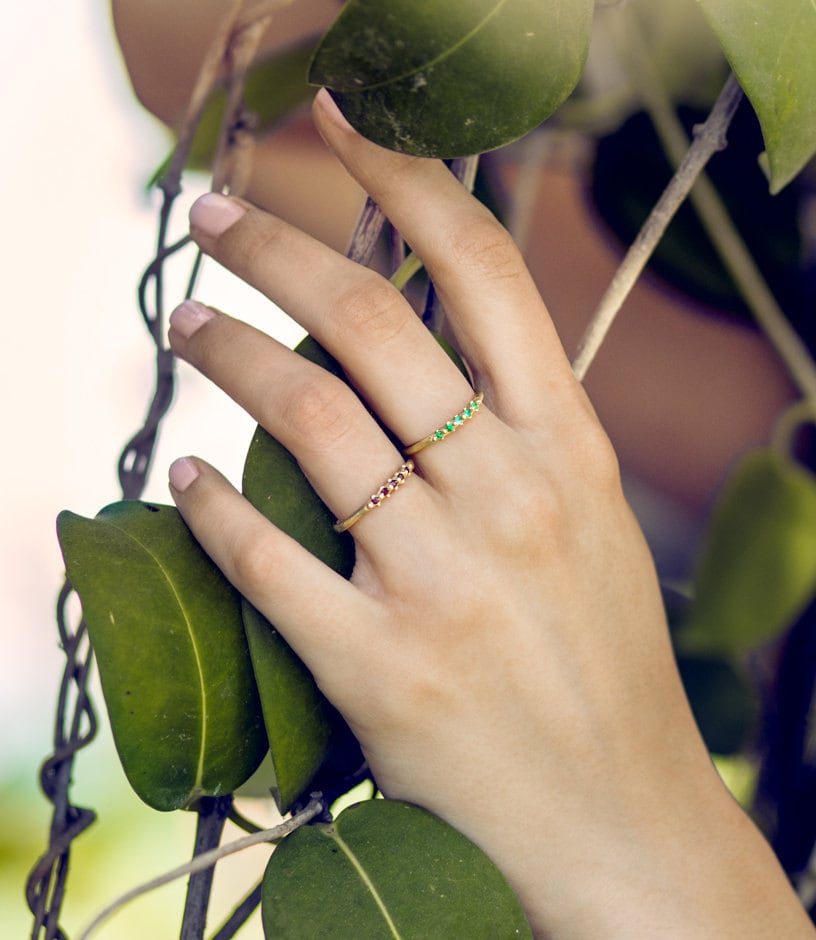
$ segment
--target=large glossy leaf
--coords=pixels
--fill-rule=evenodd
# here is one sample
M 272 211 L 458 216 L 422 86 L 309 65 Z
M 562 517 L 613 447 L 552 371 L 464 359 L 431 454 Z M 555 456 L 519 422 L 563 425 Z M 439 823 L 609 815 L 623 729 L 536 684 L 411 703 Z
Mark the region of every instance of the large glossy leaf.
M 372 800 L 347 808 L 334 823 L 302 827 L 282 842 L 273 854 L 264 876 L 262 906 L 265 937 L 277 940 L 301 940 L 305 937 L 319 937 L 323 940 L 396 940 L 453 940 L 498 940 L 532 936 L 521 907 L 498 869 L 477 847 L 454 829 L 418 807 L 396 801 Z
M 342 718 L 319 691 L 309 671 L 267 619 L 244 601 L 244 623 L 256 682 L 259 690 L 274 775 L 271 792 L 281 813 L 287 812 L 308 789 L 332 788 L 341 779 L 356 770 L 364 762 L 359 746 Z
M 763 131 L 768 156 L 772 191 L 777 192 L 793 179 L 816 152 L 816 4 L 810 0 L 698 0 L 738 78 L 758 115 Z
M 593 0 L 469 0 L 468 4 L 434 0 L 350 0 L 317 49 L 309 80 L 328 87 L 348 120 L 365 136 L 391 149 L 424 156 L 453 157 L 474 154 L 499 147 L 523 135 L 549 117 L 575 87 L 586 60 L 593 8 Z
M 809 471 L 773 450 L 759 450 L 744 459 L 725 486 L 712 515 L 695 578 L 694 597 L 688 621 L 675 635 L 680 650 L 735 655 L 776 637 L 789 626 L 816 592 L 816 479 Z
M 244 622 L 262 706 L 276 780 L 274 795 L 280 809 L 285 812 L 309 786 L 331 751 L 338 751 L 337 770 L 341 774 L 354 770 L 362 761 L 358 748 L 353 747 L 345 722 L 319 691 L 310 673 L 273 626 L 253 607 L 245 602 L 243 610 Z M 348 534 L 339 535 L 332 530 L 334 517 L 310 485 L 294 457 L 262 428 L 258 427 L 251 443 L 244 468 L 243 493 L 267 518 L 344 576 L 350 576 L 354 561 L 353 541 Z M 340 367 L 310 336 L 297 347 L 302 355 L 336 375 L 343 376 Z
M 250 776 L 264 756 L 266 741 L 241 618 L 239 596 L 197 544 L 175 508 L 125 500 L 107 507 L 92 520 L 64 511 L 58 518 L 58 532 L 69 578 L 79 595 L 96 657 L 116 747 L 131 786 L 146 804 L 165 811 L 190 806 L 199 796 L 229 794 Z

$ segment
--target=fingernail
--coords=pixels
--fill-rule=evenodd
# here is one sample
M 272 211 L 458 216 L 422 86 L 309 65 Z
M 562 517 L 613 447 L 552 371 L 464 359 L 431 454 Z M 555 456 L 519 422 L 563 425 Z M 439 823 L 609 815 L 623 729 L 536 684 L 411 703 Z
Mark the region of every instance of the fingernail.
M 177 491 L 183 493 L 194 481 L 199 475 L 199 469 L 193 460 L 187 456 L 176 460 L 172 463 L 169 469 L 169 479 L 171 487 Z
M 194 300 L 185 300 L 170 313 L 169 322 L 170 326 L 185 339 L 189 339 L 198 329 L 215 316 L 215 311 L 208 307 Z
M 191 229 L 196 229 L 212 238 L 218 237 L 245 214 L 246 210 L 243 206 L 229 198 L 217 193 L 207 193 L 196 200 L 190 209 L 189 216 Z
M 327 88 L 320 89 L 315 97 L 315 104 L 317 108 L 329 122 L 340 128 L 347 130 L 354 130 L 351 126 L 340 110 Z

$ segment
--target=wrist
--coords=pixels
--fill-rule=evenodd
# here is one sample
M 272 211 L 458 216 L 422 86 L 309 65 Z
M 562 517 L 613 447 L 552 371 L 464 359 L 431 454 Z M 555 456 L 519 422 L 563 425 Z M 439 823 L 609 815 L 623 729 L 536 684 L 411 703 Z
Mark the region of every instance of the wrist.
M 712 768 L 658 789 L 643 787 L 629 810 L 607 804 L 572 819 L 566 811 L 558 821 L 541 826 L 517 819 L 517 837 L 526 847 L 513 853 L 513 861 L 497 860 L 520 897 L 537 937 L 598 938 L 660 937 L 729 940 L 813 937 L 813 928 L 767 842 L 729 794 Z

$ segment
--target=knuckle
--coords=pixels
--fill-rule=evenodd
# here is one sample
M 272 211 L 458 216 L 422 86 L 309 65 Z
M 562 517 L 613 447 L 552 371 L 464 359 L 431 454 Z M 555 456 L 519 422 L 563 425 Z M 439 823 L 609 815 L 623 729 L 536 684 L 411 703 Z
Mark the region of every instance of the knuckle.
M 279 420 L 289 434 L 302 438 L 307 430 L 309 438 L 317 442 L 320 447 L 332 445 L 342 440 L 350 431 L 353 421 L 348 391 L 339 380 L 318 376 L 303 380 L 291 389 L 285 401 L 280 404 Z
M 227 266 L 236 275 L 251 282 L 254 275 L 263 270 L 269 257 L 281 251 L 281 243 L 286 237 L 285 229 L 266 218 L 250 211 L 239 224 L 229 229 L 217 242 L 216 255 L 219 261 Z
M 336 302 L 337 328 L 353 334 L 366 345 L 383 345 L 398 337 L 409 321 L 411 314 L 399 292 L 388 282 L 376 276 L 367 278 L 342 292 Z
M 450 236 L 448 244 L 449 249 L 448 262 L 452 268 L 497 280 L 518 278 L 526 273 L 526 266 L 516 245 L 509 234 L 498 221 L 491 217 L 485 217 L 460 228 Z
M 268 588 L 272 579 L 280 572 L 279 560 L 270 547 L 269 539 L 258 528 L 248 527 L 237 535 L 230 549 L 231 560 L 229 578 L 246 595 L 258 594 L 263 588 Z
M 621 488 L 621 477 L 619 460 L 608 435 L 597 420 L 586 420 L 573 429 L 571 449 L 573 458 L 573 464 L 594 491 L 606 495 Z

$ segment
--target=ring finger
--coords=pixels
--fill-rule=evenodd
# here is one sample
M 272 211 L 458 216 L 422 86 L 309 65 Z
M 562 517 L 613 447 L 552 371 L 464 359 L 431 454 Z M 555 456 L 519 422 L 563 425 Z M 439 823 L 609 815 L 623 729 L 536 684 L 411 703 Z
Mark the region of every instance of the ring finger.
M 351 389 L 338 378 L 295 353 L 262 332 L 200 304 L 187 301 L 171 314 L 170 342 L 174 350 L 210 378 L 292 452 L 323 499 L 341 519 L 355 512 L 381 484 L 390 479 L 404 460 Z M 415 503 L 424 482 L 411 480 L 411 503 Z M 364 526 L 354 534 L 373 533 L 378 527 Z

